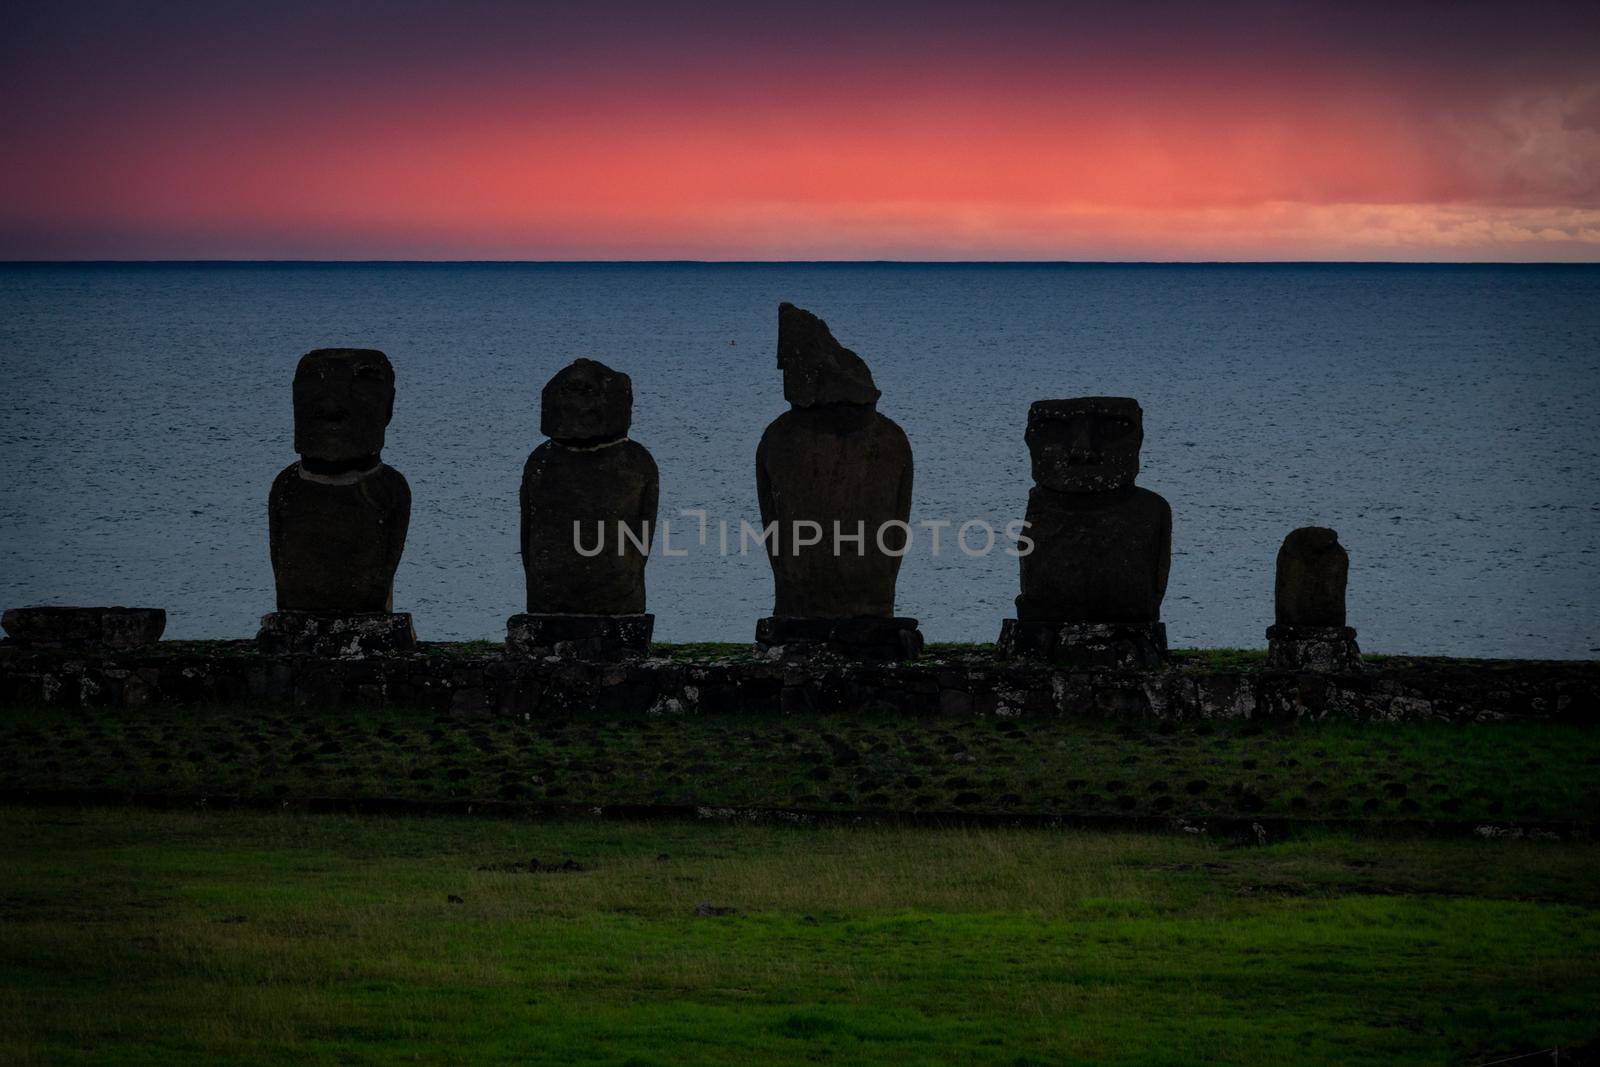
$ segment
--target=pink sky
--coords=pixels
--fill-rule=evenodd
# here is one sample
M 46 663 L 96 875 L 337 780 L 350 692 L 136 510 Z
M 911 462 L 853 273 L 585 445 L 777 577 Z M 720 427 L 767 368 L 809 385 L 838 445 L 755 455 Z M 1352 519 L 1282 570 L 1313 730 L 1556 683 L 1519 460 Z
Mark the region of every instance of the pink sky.
M 1052 4 L 858 6 L 618 5 L 584 10 L 511 3 L 22 3 L 0 13 L 0 149 L 0 258 L 235 259 L 1277 259 L 1594 261 L 1600 258 L 1600 4 L 1151 4 L 1117 10 Z

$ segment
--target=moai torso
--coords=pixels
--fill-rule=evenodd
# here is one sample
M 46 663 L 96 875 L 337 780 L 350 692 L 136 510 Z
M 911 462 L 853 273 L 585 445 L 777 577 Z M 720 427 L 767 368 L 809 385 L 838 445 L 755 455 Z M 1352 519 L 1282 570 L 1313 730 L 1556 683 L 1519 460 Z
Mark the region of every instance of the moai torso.
M 380 351 L 352 349 L 322 349 L 304 356 L 297 367 L 294 384 L 295 446 L 302 458 L 277 475 L 269 495 L 269 541 L 279 610 L 345 614 L 391 611 L 394 575 L 404 547 L 410 516 L 410 492 L 404 476 L 379 460 L 393 406 L 394 376 L 388 360 Z
M 542 403 L 542 430 L 552 438 L 535 449 L 525 465 L 520 491 L 521 537 L 528 613 L 621 615 L 643 613 L 646 605 L 644 573 L 657 513 L 659 482 L 657 467 L 647 448 L 625 437 L 631 421 L 631 382 L 628 376 L 591 360 L 578 360 L 557 374 L 545 388 Z M 619 535 L 619 522 L 633 537 Z
M 405 478 L 392 468 L 381 463 L 367 471 L 352 475 L 323 477 L 310 473 L 297 461 L 276 477 L 269 500 L 269 533 L 279 609 L 345 613 L 391 612 L 393 580 L 404 546 L 410 511 L 410 491 Z
M 1277 556 L 1275 588 L 1275 621 L 1278 626 L 1299 627 L 1344 627 L 1346 623 L 1346 590 L 1348 574 L 1348 555 L 1338 541 L 1337 533 L 1329 528 L 1307 527 L 1295 530 L 1286 537 Z
M 1016 601 L 1019 620 L 1032 622 L 1153 623 L 1159 620 L 1170 567 L 1171 511 L 1163 497 L 1134 485 L 1142 436 L 1142 412 L 1132 399 L 1095 397 L 1035 403 L 1030 410 L 1027 436 L 1035 479 L 1026 516 L 1034 549 L 1020 560 L 1022 592 Z
M 762 524 L 777 523 L 777 538 L 768 544 L 775 585 L 774 616 L 805 618 L 891 617 L 894 613 L 895 585 L 901 559 L 878 548 L 878 532 L 885 523 L 909 519 L 913 471 L 911 448 L 901 427 L 874 409 L 879 395 L 865 362 L 837 343 L 822 320 L 786 303 L 779 308 L 779 363 L 791 409 L 767 426 L 757 450 L 757 490 Z M 795 550 L 795 523 L 809 520 L 821 526 L 821 541 Z M 882 543 L 899 552 L 908 533 L 901 527 L 885 531 Z M 835 554 L 834 523 L 845 538 Z
M 1016 600 L 1018 618 L 1025 621 L 1121 623 L 1158 622 L 1167 580 L 1171 525 L 1170 507 L 1161 496 L 1138 486 L 1107 493 L 1072 494 L 1036 487 L 1030 493 L 1026 517 L 1035 549 L 1020 560 L 1022 593 Z

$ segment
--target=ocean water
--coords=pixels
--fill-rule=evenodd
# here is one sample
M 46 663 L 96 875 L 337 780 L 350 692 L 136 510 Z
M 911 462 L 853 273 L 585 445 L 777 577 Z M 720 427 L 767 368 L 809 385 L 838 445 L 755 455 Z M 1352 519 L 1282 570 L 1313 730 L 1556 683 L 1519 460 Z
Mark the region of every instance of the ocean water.
M 1350 618 L 1366 651 L 1591 659 L 1600 649 L 1600 268 L 1379 266 L 228 264 L 0 266 L 0 607 L 45 602 L 165 606 L 170 637 L 247 637 L 273 602 L 264 502 L 274 474 L 293 459 L 289 384 L 297 357 L 315 346 L 383 348 L 396 366 L 398 397 L 384 458 L 410 479 L 415 509 L 395 596 L 425 639 L 497 638 L 522 601 L 516 489 L 525 457 L 538 443 L 538 391 L 553 372 L 578 355 L 599 358 L 633 376 L 634 436 L 656 455 L 675 556 L 652 558 L 647 579 L 658 640 L 748 640 L 771 604 L 770 572 L 759 551 L 738 555 L 738 521 L 757 523 L 753 454 L 764 425 L 785 409 L 775 358 L 776 304 L 785 299 L 815 311 L 873 367 L 885 413 L 904 426 L 916 454 L 913 520 L 986 521 L 998 530 L 1023 513 L 1030 481 L 1022 433 L 1031 400 L 1092 394 L 1133 395 L 1146 411 L 1141 484 L 1168 497 L 1174 512 L 1174 557 L 1164 613 L 1174 646 L 1262 646 L 1272 612 L 1273 558 L 1284 534 L 1307 523 L 1336 527 L 1351 556 Z M 933 640 L 993 640 L 1017 590 L 1017 562 L 1001 548 L 974 557 L 952 548 L 953 526 L 934 557 L 923 530 L 901 573 L 898 606 Z M 705 509 L 711 523 L 706 546 L 683 509 Z M 719 553 L 717 522 L 732 526 L 732 554 Z

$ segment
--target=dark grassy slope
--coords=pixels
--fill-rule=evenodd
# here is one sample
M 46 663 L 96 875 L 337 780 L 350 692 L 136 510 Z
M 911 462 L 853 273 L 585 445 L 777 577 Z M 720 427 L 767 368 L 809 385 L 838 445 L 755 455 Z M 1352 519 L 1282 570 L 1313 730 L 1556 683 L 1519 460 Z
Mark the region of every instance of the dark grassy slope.
M 1570 825 L 1600 824 L 1600 731 L 1558 724 L 1404 725 L 1306 723 L 1265 729 L 1239 722 L 1164 727 L 1084 720 L 723 716 L 533 720 L 487 712 L 445 714 L 393 709 L 225 707 L 106 709 L 13 708 L 0 715 L 0 789 L 10 794 L 75 790 L 181 797 L 236 797 L 260 803 L 328 798 L 430 801 L 472 800 L 535 806 L 640 805 L 1080 817 L 1471 820 Z
M 1600 1037 L 1600 853 L 1592 843 L 1303 836 L 1263 848 L 1228 848 L 1196 836 L 1001 830 L 826 829 L 715 824 L 35 810 L 0 808 L 0 1062 L 446 1063 L 761 1064 L 1468 1064 Z M 733 911 L 696 916 L 700 902 Z

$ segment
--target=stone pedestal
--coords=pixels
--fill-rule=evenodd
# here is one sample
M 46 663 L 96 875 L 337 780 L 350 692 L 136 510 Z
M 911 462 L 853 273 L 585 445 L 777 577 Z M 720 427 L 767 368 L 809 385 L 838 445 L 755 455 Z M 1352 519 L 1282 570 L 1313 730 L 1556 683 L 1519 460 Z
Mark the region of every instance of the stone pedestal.
M 895 661 L 915 658 L 921 653 L 924 642 L 916 619 L 903 617 L 809 618 L 773 616 L 760 619 L 757 625 L 756 644 L 765 654 L 782 659 L 804 659 L 819 655 L 874 661 Z
M 1124 669 L 1148 669 L 1161 667 L 1166 658 L 1167 644 L 1165 623 L 1112 623 L 1048 622 L 1008 619 L 1004 622 L 997 648 L 1002 658 L 1034 658 L 1071 666 Z
M 1344 626 L 1302 626 L 1274 625 L 1265 632 L 1269 642 L 1267 665 L 1268 669 L 1327 672 L 1351 672 L 1361 669 L 1360 651 L 1356 641 L 1357 630 Z
M 655 617 L 647 613 L 615 615 L 547 614 L 524 614 L 512 615 L 507 622 L 506 652 L 510 655 L 545 657 L 551 656 L 580 660 L 609 660 L 648 656 Z
M 340 614 L 296 611 L 277 611 L 263 616 L 257 638 L 260 649 L 267 654 L 288 654 L 351 659 L 413 650 L 417 644 L 410 614 L 381 612 Z
M 166 614 L 163 608 L 36 606 L 8 609 L 0 620 L 12 643 L 34 647 L 101 647 L 113 649 L 130 649 L 156 643 L 164 631 Z

